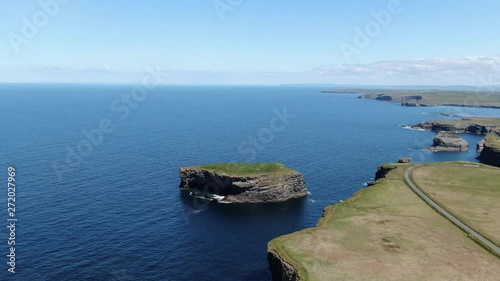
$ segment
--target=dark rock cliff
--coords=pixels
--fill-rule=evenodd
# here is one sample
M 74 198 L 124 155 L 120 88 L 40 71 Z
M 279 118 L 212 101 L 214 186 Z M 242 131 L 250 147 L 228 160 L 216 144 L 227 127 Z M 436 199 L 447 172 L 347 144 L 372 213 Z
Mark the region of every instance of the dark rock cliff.
M 391 171 L 397 168 L 395 165 L 391 164 L 385 164 L 380 166 L 379 166 L 377 171 L 375 175 L 375 181 L 379 180 L 377 179 L 385 178 L 386 175 Z
M 272 281 L 300 281 L 301 279 L 295 267 L 291 265 L 282 258 L 280 256 L 273 248 L 268 246 L 268 255 L 267 260 L 268 258 L 269 269 L 271 270 L 272 276 Z
M 497 129 L 492 130 L 481 143 L 482 145 L 482 149 L 479 157 L 478 158 L 482 163 L 495 166 L 500 167 L 500 128 L 495 128 Z
M 295 198 L 303 197 L 308 194 L 303 175 L 295 171 L 291 171 L 240 176 L 227 174 L 193 167 L 180 168 L 180 177 L 181 179 L 180 188 L 193 191 L 197 191 L 203 194 L 212 194 L 225 197 L 222 200 L 227 203 L 257 203 L 280 202 Z

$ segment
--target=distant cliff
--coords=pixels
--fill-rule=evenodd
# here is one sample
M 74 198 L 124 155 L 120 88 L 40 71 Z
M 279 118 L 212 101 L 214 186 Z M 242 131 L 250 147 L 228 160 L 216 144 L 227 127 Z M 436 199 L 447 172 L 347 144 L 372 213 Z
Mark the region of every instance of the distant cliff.
M 492 129 L 500 125 L 500 118 L 465 118 L 461 120 L 442 120 L 440 121 L 436 120 L 420 123 L 410 127 L 416 129 L 421 129 L 433 131 L 448 131 L 458 133 L 468 133 L 481 135 L 485 135 Z
M 287 168 L 283 165 L 278 163 L 258 163 L 254 164 L 222 164 L 187 167 L 180 169 L 180 177 L 181 179 L 180 188 L 189 191 L 192 196 L 215 200 L 227 203 L 259 203 L 280 202 L 295 198 L 303 197 L 308 194 L 304 178 L 302 174 L 294 170 Z

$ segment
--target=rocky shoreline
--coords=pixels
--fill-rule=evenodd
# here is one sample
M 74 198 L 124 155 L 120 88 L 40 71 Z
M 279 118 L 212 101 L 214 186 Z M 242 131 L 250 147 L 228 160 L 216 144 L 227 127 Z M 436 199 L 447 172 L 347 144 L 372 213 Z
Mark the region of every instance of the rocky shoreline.
M 481 154 L 477 157 L 482 163 L 494 166 L 500 167 L 500 118 L 484 118 L 478 117 L 476 118 L 465 118 L 458 120 L 429 121 L 410 126 L 402 125 L 402 127 L 417 130 L 438 131 L 438 136 L 434 139 L 434 143 L 432 147 L 427 150 L 434 151 L 466 151 L 463 149 L 469 150 L 468 144 L 462 139 L 462 140 L 446 138 L 443 132 L 445 132 L 457 134 L 466 133 L 485 136 L 486 137 L 477 144 L 477 152 Z
M 500 121 L 500 119 L 496 123 L 493 119 L 491 122 L 485 122 L 486 118 L 465 118 L 461 120 L 448 120 L 440 121 L 436 120 L 428 121 L 414 125 L 410 126 L 411 129 L 422 130 L 434 131 L 438 132 L 441 131 L 445 131 L 459 133 L 467 133 L 481 135 L 485 135 L 491 130 L 497 127 Z

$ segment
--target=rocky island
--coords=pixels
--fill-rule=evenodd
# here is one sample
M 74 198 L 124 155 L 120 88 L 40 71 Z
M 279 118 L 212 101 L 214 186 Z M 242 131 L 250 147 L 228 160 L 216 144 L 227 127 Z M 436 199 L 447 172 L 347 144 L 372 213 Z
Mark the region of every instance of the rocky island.
M 469 151 L 470 148 L 468 142 L 455 133 L 442 131 L 438 133 L 438 135 L 433 139 L 433 144 L 428 150 L 436 152 L 443 151 L 453 152 L 454 151 Z
M 225 203 L 259 203 L 282 202 L 287 200 L 306 196 L 308 193 L 303 175 L 295 170 L 286 167 L 280 163 L 227 163 L 223 164 L 213 164 L 180 168 L 180 188 L 189 192 L 192 196 Z

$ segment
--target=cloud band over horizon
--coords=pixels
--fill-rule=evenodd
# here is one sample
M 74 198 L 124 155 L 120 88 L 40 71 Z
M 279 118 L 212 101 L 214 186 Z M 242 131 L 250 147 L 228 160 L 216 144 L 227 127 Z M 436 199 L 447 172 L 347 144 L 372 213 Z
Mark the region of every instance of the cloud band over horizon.
M 451 58 L 434 58 L 414 60 L 404 60 L 384 61 L 361 64 L 339 64 L 325 65 L 301 71 L 242 71 L 220 70 L 216 71 L 200 70 L 180 70 L 170 69 L 164 65 L 159 65 L 164 83 L 181 84 L 305 84 L 326 83 L 333 84 L 386 85 L 487 85 L 500 84 L 500 56 L 477 56 L 475 57 Z M 131 83 L 138 82 L 146 70 L 133 69 L 129 70 L 110 67 L 77 68 L 57 66 L 39 66 L 27 68 L 2 68 L 0 72 L 1 82 L 45 82 L 68 83 Z

